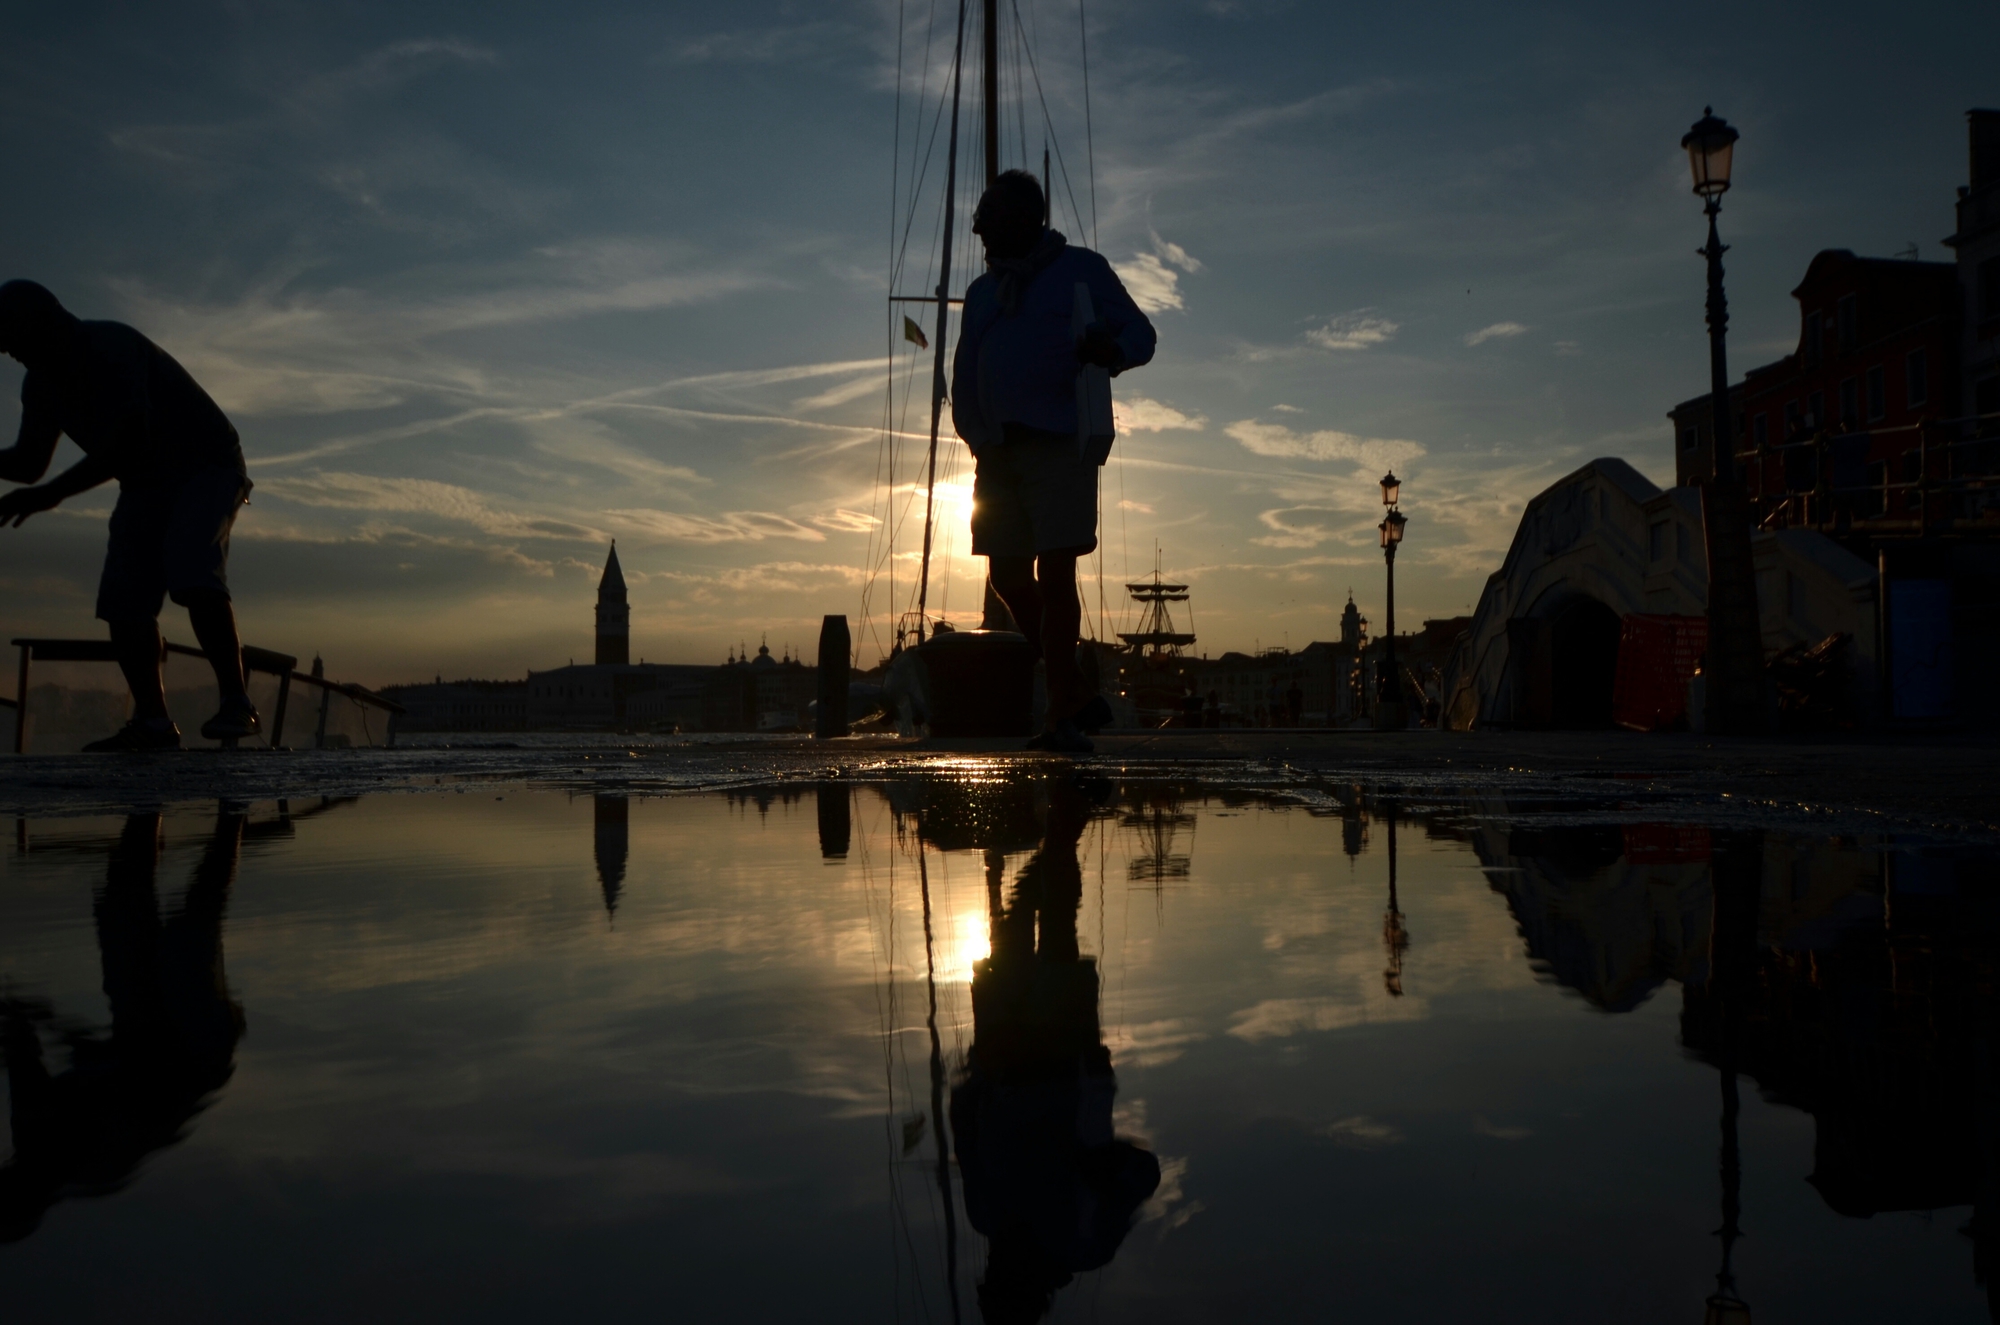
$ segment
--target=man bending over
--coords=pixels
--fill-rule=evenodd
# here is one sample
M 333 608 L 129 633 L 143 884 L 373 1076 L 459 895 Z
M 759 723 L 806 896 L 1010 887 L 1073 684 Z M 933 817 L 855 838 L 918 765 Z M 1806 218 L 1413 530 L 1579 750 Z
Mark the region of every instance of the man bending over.
M 976 456 L 971 552 L 988 558 L 993 586 L 1047 666 L 1048 728 L 1028 744 L 1033 748 L 1086 753 L 1092 747 L 1081 729 L 1109 721 L 1109 710 L 1100 697 L 1086 697 L 1075 659 L 1081 616 L 1075 562 L 1096 548 L 1097 470 L 1111 439 L 1107 436 L 1079 445 L 1077 376 L 1089 364 L 1116 374 L 1151 360 L 1157 336 L 1106 260 L 1045 225 L 1042 187 L 1027 171 L 1013 170 L 1000 174 L 976 207 L 973 230 L 984 242 L 988 268 L 967 290 L 953 373 L 953 424 Z M 1095 319 L 1079 336 L 1071 331 L 1078 284 L 1088 290 Z
M 119 733 L 84 747 L 92 752 L 178 749 L 181 738 L 166 709 L 162 672 L 163 646 L 157 618 L 167 595 L 187 609 L 193 631 L 214 669 L 222 707 L 200 730 L 210 740 L 257 735 L 260 719 L 247 694 L 238 635 L 225 575 L 231 528 L 251 489 L 237 432 L 214 402 L 177 362 L 135 329 L 112 321 L 80 321 L 39 284 L 19 279 L 0 284 L 0 349 L 26 366 L 19 440 L 0 454 L 0 478 L 27 485 L 0 496 L 0 525 L 18 526 L 30 516 L 109 480 L 119 483 L 95 614 L 105 621 L 134 702 L 134 717 Z M 84 452 L 84 459 L 46 483 L 40 483 L 64 434 Z

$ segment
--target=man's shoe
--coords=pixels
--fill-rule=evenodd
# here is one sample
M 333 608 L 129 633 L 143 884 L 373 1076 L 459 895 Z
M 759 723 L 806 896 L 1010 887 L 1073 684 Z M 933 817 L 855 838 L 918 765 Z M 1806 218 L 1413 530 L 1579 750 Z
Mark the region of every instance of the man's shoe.
M 1093 743 L 1068 719 L 1028 740 L 1026 748 L 1038 751 L 1073 754 L 1088 754 L 1094 751 Z
M 1101 695 L 1093 695 L 1070 719 L 1071 723 L 1082 732 L 1093 734 L 1112 724 L 1114 716 L 1107 700 Z
M 237 740 L 257 736 L 262 728 L 255 707 L 247 703 L 226 703 L 221 711 L 202 725 L 201 734 L 205 739 L 220 741 Z
M 84 752 L 99 753 L 165 751 L 178 750 L 181 746 L 181 733 L 169 720 L 163 727 L 136 719 L 129 722 L 112 736 L 88 743 L 83 748 Z

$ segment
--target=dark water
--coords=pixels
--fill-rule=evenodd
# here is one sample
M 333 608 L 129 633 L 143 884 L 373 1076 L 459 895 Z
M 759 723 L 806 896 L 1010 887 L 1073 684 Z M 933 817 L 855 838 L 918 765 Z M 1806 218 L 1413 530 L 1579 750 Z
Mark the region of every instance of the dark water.
M 0 966 L 12 1143 L 0 1175 L 0 1318 L 7 1320 L 1119 1320 L 1699 1321 L 1722 1280 L 1763 1321 L 1987 1320 L 2000 1097 L 1990 1036 L 2000 904 L 1991 857 L 1970 849 L 1682 825 L 1548 823 L 1494 806 L 1426 806 L 1358 792 L 1292 800 L 1170 784 L 1030 777 L 970 764 L 929 779 L 648 800 L 487 791 L 23 822 L 0 870 Z

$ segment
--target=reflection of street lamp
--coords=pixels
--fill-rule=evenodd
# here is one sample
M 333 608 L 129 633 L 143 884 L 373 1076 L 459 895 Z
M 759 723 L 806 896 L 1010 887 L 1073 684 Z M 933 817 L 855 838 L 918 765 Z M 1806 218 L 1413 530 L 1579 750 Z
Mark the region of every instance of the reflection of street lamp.
M 1757 927 L 1762 895 L 1762 845 L 1757 839 L 1723 838 L 1711 858 L 1712 905 L 1709 985 L 1719 1032 L 1718 1061 L 1722 1100 L 1720 1165 L 1722 1254 L 1714 1291 L 1705 1301 L 1704 1325 L 1751 1325 L 1750 1307 L 1736 1292 L 1732 1252 L 1740 1231 L 1741 1158 L 1739 1144 L 1738 1052 L 1742 1022 L 1758 971 Z
M 1410 937 L 1403 924 L 1403 915 L 1399 908 L 1397 887 L 1396 812 L 1395 802 L 1391 800 L 1384 803 L 1387 831 L 1389 892 L 1389 906 L 1385 916 L 1383 936 L 1389 964 L 1384 974 L 1385 988 L 1392 997 L 1403 996 L 1402 979 L 1403 955 L 1410 943 Z
M 1736 435 L 1729 397 L 1725 342 L 1727 315 L 1717 218 L 1721 194 L 1729 188 L 1737 131 L 1707 109 L 1681 141 L 1690 158 L 1694 192 L 1703 197 L 1709 225 L 1707 245 L 1701 252 L 1707 261 L 1707 321 L 1710 337 L 1713 471 L 1702 488 L 1708 572 L 1708 626 L 1705 721 L 1709 732 L 1748 733 L 1763 728 L 1764 690 L 1761 641 L 1747 508 L 1736 466 Z
M 1378 528 L 1387 571 L 1385 657 L 1384 671 L 1378 681 L 1377 728 L 1389 729 L 1401 728 L 1406 724 L 1396 666 L 1394 642 L 1394 560 L 1397 546 L 1402 540 L 1407 519 L 1396 508 L 1400 495 L 1401 481 L 1390 471 L 1379 481 L 1384 505 L 1389 508 Z

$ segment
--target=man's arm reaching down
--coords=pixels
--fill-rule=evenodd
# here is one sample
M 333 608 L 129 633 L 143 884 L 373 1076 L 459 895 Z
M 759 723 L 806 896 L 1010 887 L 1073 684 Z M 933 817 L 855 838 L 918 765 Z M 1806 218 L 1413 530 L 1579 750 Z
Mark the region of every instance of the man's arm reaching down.
M 61 433 L 60 426 L 37 403 L 32 393 L 24 393 L 22 421 L 16 445 L 0 451 L 0 479 L 18 483 L 33 483 L 45 473 L 54 455 Z
M 0 525 L 20 526 L 30 515 L 53 508 L 68 498 L 110 480 L 113 475 L 108 465 L 98 459 L 88 456 L 46 484 L 17 488 L 0 496 Z

